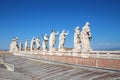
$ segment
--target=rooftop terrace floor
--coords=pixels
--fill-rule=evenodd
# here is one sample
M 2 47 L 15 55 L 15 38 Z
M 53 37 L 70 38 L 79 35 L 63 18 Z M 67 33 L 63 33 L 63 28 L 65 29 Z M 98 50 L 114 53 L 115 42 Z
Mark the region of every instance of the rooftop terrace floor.
M 39 60 L 32 59 L 18 56 L 10 55 L 6 55 L 5 58 L 5 62 L 12 64 L 15 66 L 15 72 L 0 68 L 0 80 L 120 80 L 120 72 L 110 71 L 106 71 L 94 69 L 85 68 L 81 68 L 77 66 L 73 66 L 65 64 L 61 64 L 57 63 L 57 64 L 51 62 L 47 62 L 46 60 L 46 62 Z

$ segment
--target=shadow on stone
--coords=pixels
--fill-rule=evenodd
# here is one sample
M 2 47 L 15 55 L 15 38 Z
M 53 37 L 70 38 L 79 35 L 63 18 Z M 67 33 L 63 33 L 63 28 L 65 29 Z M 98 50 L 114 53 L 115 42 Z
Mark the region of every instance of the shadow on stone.
M 0 68 L 7 69 L 7 67 L 3 64 L 0 63 Z

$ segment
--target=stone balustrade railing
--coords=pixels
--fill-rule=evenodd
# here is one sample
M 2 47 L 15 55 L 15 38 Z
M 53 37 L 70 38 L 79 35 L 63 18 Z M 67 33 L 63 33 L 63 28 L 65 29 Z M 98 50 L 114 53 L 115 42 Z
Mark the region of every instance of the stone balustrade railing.
M 48 55 L 52 55 L 65 56 L 70 56 L 81 57 L 86 58 L 86 57 L 82 57 L 84 56 L 88 56 L 87 57 L 88 58 L 99 58 L 112 59 L 120 59 L 120 51 L 94 51 L 86 52 L 82 52 L 68 51 L 52 51 L 54 52 L 46 51 L 20 51 L 15 53 L 19 53 L 23 54 L 21 53 L 32 54 L 37 54 Z
M 93 58 L 101 58 L 114 59 L 120 59 L 120 51 L 91 51 L 90 53 L 90 57 Z
M 72 51 L 68 50 L 70 51 L 56 51 L 52 52 L 46 51 L 26 51 L 26 52 L 24 51 L 14 52 L 14 55 L 23 56 L 29 58 L 40 60 L 50 61 L 52 62 L 65 63 L 75 65 L 86 67 L 93 67 L 103 69 L 109 69 L 116 70 L 120 70 L 120 51 L 98 51 L 82 52 L 76 52 Z

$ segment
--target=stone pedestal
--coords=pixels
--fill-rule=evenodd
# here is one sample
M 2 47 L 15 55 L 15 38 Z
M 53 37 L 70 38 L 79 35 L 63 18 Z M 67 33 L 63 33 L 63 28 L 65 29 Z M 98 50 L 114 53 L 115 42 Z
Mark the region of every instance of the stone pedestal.
M 53 47 L 54 48 L 50 48 L 49 51 L 52 52 L 56 51 L 57 50 Z

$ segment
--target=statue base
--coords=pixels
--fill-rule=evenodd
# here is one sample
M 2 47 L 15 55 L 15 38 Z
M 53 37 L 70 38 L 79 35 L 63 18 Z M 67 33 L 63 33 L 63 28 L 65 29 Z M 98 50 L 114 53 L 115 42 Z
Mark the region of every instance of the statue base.
M 57 50 L 59 51 L 65 51 L 65 49 L 64 48 L 60 48 L 60 49 Z
M 81 57 L 84 58 L 89 58 L 90 57 L 90 53 L 88 52 L 81 52 Z
M 71 50 L 74 52 L 81 52 L 81 49 L 75 48 Z

